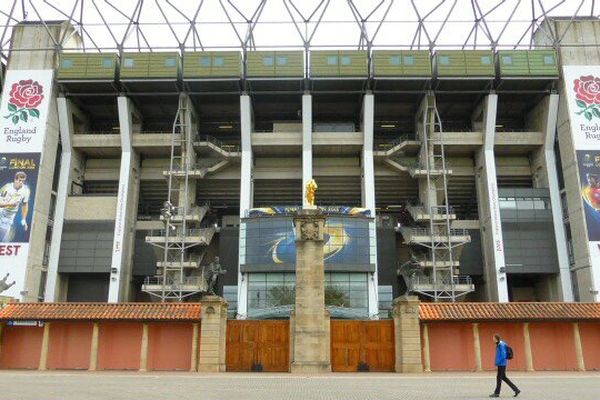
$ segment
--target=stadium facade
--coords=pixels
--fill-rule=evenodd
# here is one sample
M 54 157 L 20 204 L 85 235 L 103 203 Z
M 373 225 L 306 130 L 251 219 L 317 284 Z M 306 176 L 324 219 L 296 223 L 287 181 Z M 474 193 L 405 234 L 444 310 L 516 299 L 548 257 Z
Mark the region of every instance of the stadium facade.
M 25 301 L 192 301 L 211 289 L 212 279 L 218 277 L 215 291 L 227 298 L 231 313 L 241 318 L 284 317 L 293 303 L 295 258 L 294 211 L 306 204 L 306 184 L 313 178 L 318 184 L 317 203 L 328 216 L 325 245 L 326 298 L 334 316 L 361 318 L 386 316 L 394 298 L 409 292 L 431 301 L 599 301 L 600 282 L 600 114 L 600 54 L 594 38 L 599 36 L 600 22 L 597 18 L 547 18 L 533 35 L 531 49 L 328 49 L 282 50 L 159 51 L 84 52 L 82 38 L 69 21 L 20 22 L 12 26 L 11 50 L 3 74 L 0 182 L 2 189 L 0 262 L 5 296 Z M 561 32 L 560 43 L 543 32 Z

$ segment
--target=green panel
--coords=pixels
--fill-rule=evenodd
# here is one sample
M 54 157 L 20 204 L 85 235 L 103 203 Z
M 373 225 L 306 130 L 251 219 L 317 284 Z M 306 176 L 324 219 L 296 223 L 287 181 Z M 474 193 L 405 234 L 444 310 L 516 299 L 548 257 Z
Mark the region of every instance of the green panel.
M 219 78 L 217 77 L 225 78 L 229 77 L 238 79 L 241 75 L 241 56 L 240 52 L 234 51 L 215 51 L 213 52 L 185 52 L 183 60 L 184 79 L 212 77 Z
M 339 51 L 320 51 L 316 50 L 310 52 L 310 77 L 340 77 L 339 62 Z M 328 63 L 328 59 L 335 60 L 335 64 Z
M 60 60 L 57 77 L 59 79 L 86 79 L 87 59 L 88 55 L 81 53 L 64 53 L 60 55 Z
M 345 50 L 343 51 L 339 51 L 339 69 L 341 77 L 368 77 L 368 51 L 354 50 L 351 51 Z
M 278 77 L 289 77 L 304 78 L 304 51 L 278 51 L 274 53 L 275 75 Z
M 89 54 L 87 58 L 87 63 L 86 78 L 91 79 L 114 79 L 116 69 L 117 61 L 117 54 L 111 54 L 107 53 L 105 54 Z
M 373 53 L 374 76 L 419 77 L 431 77 L 432 72 L 431 67 L 431 59 L 429 51 L 425 50 L 401 50 L 397 51 L 391 50 L 375 50 Z
M 254 51 L 252 52 L 247 52 L 247 77 L 275 77 L 275 51 Z
M 179 54 L 175 52 L 151 52 L 149 59 L 149 65 L 148 78 L 167 78 L 178 79 L 178 74 L 180 61 Z
M 456 50 L 448 50 L 446 51 L 437 51 L 435 54 L 435 61 L 437 76 L 442 77 L 462 77 L 467 75 L 465 56 L 464 51 Z
M 123 53 L 120 65 L 120 78 L 123 79 L 124 78 L 128 79 L 135 78 L 148 78 L 148 73 L 150 53 Z
M 558 77 L 559 73 L 557 57 L 556 52 L 552 50 L 528 50 L 529 66 L 529 71 L 531 76 L 547 76 Z
M 528 51 L 524 50 L 503 50 L 497 52 L 497 58 L 500 74 L 501 77 L 520 76 L 529 76 Z
M 466 75 L 470 77 L 485 77 L 494 78 L 495 74 L 494 55 L 493 51 L 483 50 L 471 50 L 469 51 L 464 51 L 466 67 Z

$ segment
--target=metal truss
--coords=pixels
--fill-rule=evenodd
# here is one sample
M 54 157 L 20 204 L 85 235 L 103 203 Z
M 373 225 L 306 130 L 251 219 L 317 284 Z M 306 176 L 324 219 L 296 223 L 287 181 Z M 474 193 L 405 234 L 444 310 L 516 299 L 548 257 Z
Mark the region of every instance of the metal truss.
M 244 51 L 260 49 L 309 49 L 330 47 L 364 49 L 402 48 L 407 49 L 466 48 L 531 48 L 534 44 L 534 34 L 543 35 L 552 46 L 559 46 L 568 28 L 558 33 L 553 26 L 541 24 L 547 17 L 558 16 L 572 22 L 578 18 L 589 17 L 598 18 L 600 9 L 595 0 L 446 0 L 428 1 L 406 0 L 153 0 L 117 1 L 113 0 L 3 0 L 0 4 L 0 51 L 5 60 L 8 55 L 13 27 L 22 21 L 41 21 L 55 48 L 62 50 L 105 51 L 135 51 L 240 49 Z M 68 21 L 76 30 L 53 37 L 47 21 Z M 65 45 L 76 33 L 81 39 L 81 48 L 69 48 Z

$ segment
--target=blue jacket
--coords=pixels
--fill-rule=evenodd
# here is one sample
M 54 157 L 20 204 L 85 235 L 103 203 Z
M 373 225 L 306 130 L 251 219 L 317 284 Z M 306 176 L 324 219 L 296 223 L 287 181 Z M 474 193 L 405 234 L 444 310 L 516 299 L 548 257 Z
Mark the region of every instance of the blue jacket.
M 507 366 L 508 354 L 507 344 L 503 341 L 500 341 L 497 345 L 496 352 L 495 366 Z

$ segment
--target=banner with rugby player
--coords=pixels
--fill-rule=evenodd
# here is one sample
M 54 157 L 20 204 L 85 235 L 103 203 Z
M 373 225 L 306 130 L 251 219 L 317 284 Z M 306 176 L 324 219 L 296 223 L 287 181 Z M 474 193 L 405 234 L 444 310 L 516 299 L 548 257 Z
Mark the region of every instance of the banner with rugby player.
M 593 282 L 596 300 L 600 299 L 598 292 L 600 288 L 600 66 L 564 66 L 564 77 L 566 85 L 567 99 L 574 147 L 576 155 L 580 184 L 580 191 L 587 230 L 587 238 L 590 254 Z M 578 240 L 575 236 L 572 240 Z
M 9 70 L 6 75 L 0 106 L 0 296 L 21 299 L 21 292 L 24 291 L 31 230 L 40 162 L 42 156 L 53 75 L 53 70 Z

